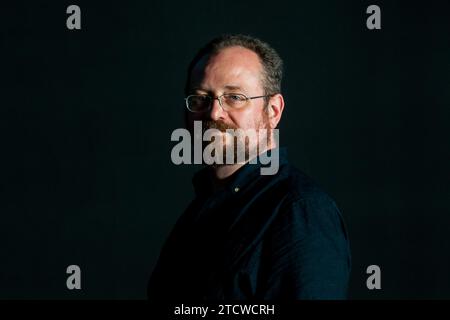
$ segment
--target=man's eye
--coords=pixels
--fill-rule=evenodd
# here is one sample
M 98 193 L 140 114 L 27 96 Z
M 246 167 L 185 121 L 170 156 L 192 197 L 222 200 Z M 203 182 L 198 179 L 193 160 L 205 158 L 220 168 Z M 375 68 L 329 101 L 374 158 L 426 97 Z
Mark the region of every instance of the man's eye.
M 229 95 L 228 97 L 230 100 L 236 102 L 243 101 L 246 99 L 241 95 Z

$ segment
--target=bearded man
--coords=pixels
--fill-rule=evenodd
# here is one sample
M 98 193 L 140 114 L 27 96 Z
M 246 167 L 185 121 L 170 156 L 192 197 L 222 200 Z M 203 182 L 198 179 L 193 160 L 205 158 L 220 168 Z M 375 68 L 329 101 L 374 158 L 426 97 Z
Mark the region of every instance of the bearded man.
M 281 118 L 285 105 L 281 92 L 282 60 L 272 47 L 259 39 L 242 35 L 226 35 L 214 39 L 201 49 L 189 65 L 186 84 L 185 114 L 186 126 L 193 133 L 196 125 L 201 125 L 203 133 L 210 132 L 211 142 L 202 146 L 204 152 L 209 145 L 212 162 L 205 161 L 206 166 L 194 176 L 193 181 L 196 197 L 181 216 L 164 244 L 148 285 L 148 296 L 150 300 L 186 302 L 195 301 L 244 300 L 346 299 L 350 269 L 350 253 L 347 232 L 340 212 L 332 198 L 303 173 L 288 163 L 286 148 L 279 147 L 277 126 Z M 277 165 L 264 173 L 264 160 L 273 159 Z

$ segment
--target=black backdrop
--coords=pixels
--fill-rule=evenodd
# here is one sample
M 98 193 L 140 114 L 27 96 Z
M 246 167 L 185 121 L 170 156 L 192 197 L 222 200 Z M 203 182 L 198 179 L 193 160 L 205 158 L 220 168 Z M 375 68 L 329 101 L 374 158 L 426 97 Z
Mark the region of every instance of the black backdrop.
M 343 212 L 349 230 L 353 261 L 350 294 L 351 299 L 450 298 L 449 122 L 450 92 L 450 6 L 448 1 L 291 1 L 211 1 L 153 1 L 105 3 L 56 1 L 2 2 L 0 24 L 1 43 L 0 148 L 0 298 L 59 299 L 135 298 L 144 299 L 146 283 L 165 237 L 194 194 L 189 180 L 196 167 L 174 166 L 170 160 L 170 133 L 182 124 L 183 87 L 186 67 L 196 50 L 212 37 L 222 33 L 245 33 L 259 37 L 273 45 L 285 60 L 285 78 L 283 86 L 286 106 L 281 125 L 280 142 L 289 148 L 291 162 L 317 180 L 335 199 Z M 66 266 L 78 264 L 82 271 L 82 290 L 66 289 Z M 82 30 L 66 29 L 66 7 L 71 4 L 80 5 Z M 382 30 L 366 29 L 366 7 L 371 4 L 380 5 Z M 381 267 L 381 290 L 367 290 L 366 285 L 366 267 L 373 264 Z

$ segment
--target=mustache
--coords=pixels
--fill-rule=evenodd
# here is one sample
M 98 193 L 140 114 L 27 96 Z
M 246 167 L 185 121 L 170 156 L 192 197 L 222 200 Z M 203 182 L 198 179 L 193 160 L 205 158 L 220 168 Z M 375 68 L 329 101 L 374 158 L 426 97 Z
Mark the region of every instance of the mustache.
M 222 132 L 226 132 L 227 129 L 233 129 L 233 130 L 237 129 L 237 127 L 225 123 L 221 121 L 214 121 L 208 120 L 203 123 L 203 130 L 204 132 L 209 129 L 216 129 Z

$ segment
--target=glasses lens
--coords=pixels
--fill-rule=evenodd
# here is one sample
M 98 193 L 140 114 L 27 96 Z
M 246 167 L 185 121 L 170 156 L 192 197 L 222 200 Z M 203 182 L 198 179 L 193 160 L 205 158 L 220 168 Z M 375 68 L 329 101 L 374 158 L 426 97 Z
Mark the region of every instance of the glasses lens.
M 189 110 L 193 112 L 198 112 L 203 111 L 209 108 L 210 102 L 210 97 L 201 95 L 192 95 L 187 98 L 187 102 Z
M 231 108 L 237 109 L 242 107 L 245 106 L 245 105 L 247 101 L 248 100 L 246 96 L 242 94 L 226 94 L 224 95 L 223 96 L 223 101 L 225 104 Z

